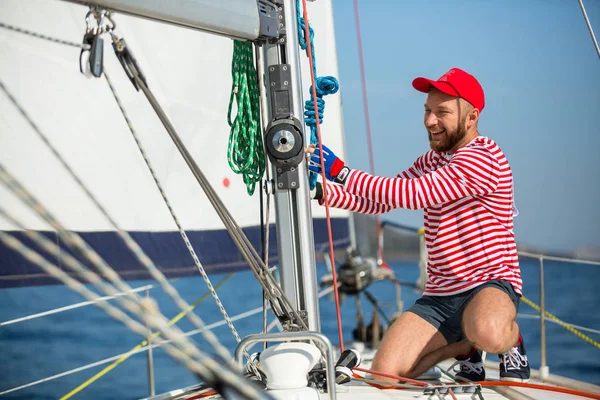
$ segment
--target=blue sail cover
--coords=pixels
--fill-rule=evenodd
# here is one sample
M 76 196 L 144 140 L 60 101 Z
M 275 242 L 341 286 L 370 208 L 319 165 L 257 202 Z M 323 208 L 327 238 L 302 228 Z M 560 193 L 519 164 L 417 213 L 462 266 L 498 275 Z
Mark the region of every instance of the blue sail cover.
M 197 275 L 198 271 L 144 162 L 122 114 L 105 79 L 87 77 L 79 72 L 80 48 L 51 42 L 0 28 L 0 80 L 58 153 L 115 221 L 120 229 L 126 230 L 168 277 Z M 227 123 L 227 111 L 231 86 L 232 41 L 226 38 L 123 15 L 115 15 L 117 36 L 124 37 L 139 63 L 151 89 L 199 166 L 260 254 L 261 246 L 260 219 L 258 195 L 249 198 L 241 177 L 231 172 L 226 155 L 230 129 Z M 149 277 L 110 225 L 32 126 L 4 93 L 0 91 L 0 164 L 69 230 L 77 232 L 125 279 L 143 279 Z M 202 263 L 208 271 L 219 272 L 245 268 L 246 263 L 143 95 L 135 90 L 113 53 L 109 35 L 104 36 L 104 70 L 113 81 L 116 91 L 178 218 L 186 231 Z M 40 13 L 34 2 L 13 2 L 2 8 L 2 22 L 70 42 L 80 43 L 86 28 L 85 19 L 88 8 L 57 1 Z M 0 242 L 0 288 L 58 283 Z M 319 74 L 338 76 L 330 3 L 326 2 L 311 15 L 311 23 L 319 33 L 317 52 Z M 0 206 L 27 228 L 43 233 L 68 253 L 68 248 L 50 227 L 0 184 Z M 327 116 L 321 128 L 328 145 L 344 156 L 340 93 L 327 98 Z M 338 248 L 349 244 L 348 213 L 332 209 L 333 238 Z M 313 203 L 316 252 L 329 247 L 324 209 Z M 0 218 L 0 229 L 14 235 L 37 250 L 17 227 Z M 276 263 L 275 212 L 271 209 L 270 259 Z M 309 80 L 308 60 L 303 59 L 304 95 L 308 94 Z M 57 265 L 62 262 L 40 252 Z
M 199 272 L 181 237 L 180 232 L 129 232 L 132 237 L 168 278 L 191 276 L 197 276 Z M 216 231 L 190 231 L 186 232 L 205 270 L 209 273 L 218 273 L 242 270 L 249 267 L 225 229 Z M 122 278 L 128 280 L 151 279 L 150 275 L 145 267 L 141 265 L 115 232 L 85 232 L 80 235 Z M 0 288 L 55 284 L 62 284 L 44 272 L 39 267 L 24 260 L 22 256 L 0 242 Z M 349 245 L 348 220 L 343 218 L 332 219 L 332 231 L 337 249 Z M 326 222 L 322 219 L 314 219 L 316 252 L 329 251 Z M 243 230 L 259 254 L 261 254 L 261 236 L 260 227 L 250 227 Z M 270 265 L 277 262 L 276 227 L 271 225 L 269 249 Z M 55 232 L 45 231 L 43 235 L 60 245 L 61 250 L 84 260 L 71 251 Z M 9 232 L 31 248 L 38 249 L 21 230 Z M 61 262 L 55 257 L 47 255 L 44 251 L 37 250 L 50 261 L 60 266 Z

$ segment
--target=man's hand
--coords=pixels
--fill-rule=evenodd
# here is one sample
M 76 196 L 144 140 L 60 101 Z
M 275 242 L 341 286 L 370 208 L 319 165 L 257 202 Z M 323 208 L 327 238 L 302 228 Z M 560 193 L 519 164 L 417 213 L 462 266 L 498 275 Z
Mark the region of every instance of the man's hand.
M 343 184 L 349 173 L 349 168 L 345 166 L 345 163 L 339 158 L 328 148 L 324 145 L 322 145 L 323 154 L 322 156 L 326 177 L 328 180 Z M 312 171 L 319 174 L 321 173 L 321 153 L 316 145 L 312 144 L 306 150 L 306 152 L 311 154 L 308 164 L 308 168 Z
M 314 200 L 319 200 L 319 201 L 323 199 L 323 185 L 322 183 L 317 181 L 314 189 L 310 190 L 310 198 Z

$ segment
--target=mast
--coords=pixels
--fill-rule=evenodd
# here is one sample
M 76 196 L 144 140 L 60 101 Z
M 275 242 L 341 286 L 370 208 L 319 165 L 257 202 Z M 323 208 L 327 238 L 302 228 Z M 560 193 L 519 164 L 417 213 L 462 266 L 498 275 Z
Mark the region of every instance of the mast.
M 260 50 L 263 63 L 265 90 L 268 104 L 265 137 L 265 148 L 273 167 L 279 261 L 281 268 L 281 283 L 282 289 L 300 314 L 305 317 L 309 330 L 319 331 L 319 314 L 316 281 L 315 253 L 313 239 L 313 232 L 304 149 L 306 145 L 303 118 L 303 105 L 298 38 L 296 37 L 297 23 L 294 0 L 276 0 L 279 22 L 279 39 L 275 44 L 267 43 Z

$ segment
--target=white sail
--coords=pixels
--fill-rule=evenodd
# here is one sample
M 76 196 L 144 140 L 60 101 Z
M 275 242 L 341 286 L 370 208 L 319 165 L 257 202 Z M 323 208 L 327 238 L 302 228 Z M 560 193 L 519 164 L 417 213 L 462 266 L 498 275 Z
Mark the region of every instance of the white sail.
M 137 234 L 143 248 L 153 250 L 158 255 L 180 239 L 174 223 L 143 160 L 105 79 L 87 78 L 79 72 L 79 49 L 0 28 L 0 80 L 121 228 Z M 231 171 L 227 161 L 227 147 L 230 129 L 227 122 L 227 111 L 231 87 L 231 65 L 233 41 L 223 37 L 134 17 L 119 14 L 114 17 L 117 24 L 115 32 L 126 40 L 147 79 L 148 84 L 196 161 L 240 226 L 245 228 L 258 227 L 260 223 L 258 194 L 248 196 L 242 178 Z M 104 36 L 104 66 L 139 137 L 162 185 L 184 229 L 196 234 L 191 236 L 201 258 L 209 263 L 226 264 L 242 259 L 239 255 L 227 256 L 235 251 L 233 244 L 222 246 L 223 240 L 230 242 L 222 223 L 143 95 L 134 89 L 114 54 L 109 35 Z M 92 241 L 95 233 L 103 233 L 103 240 L 94 246 L 103 247 L 114 240 L 107 235 L 114 230 L 4 93 L 0 93 L 0 163 L 69 229 L 90 234 L 87 238 Z M 2 3 L 1 22 L 63 40 L 80 43 L 86 28 L 86 7 L 63 2 L 9 0 Z M 331 2 L 321 1 L 310 6 L 311 24 L 317 33 L 316 50 L 318 74 L 338 76 Z M 328 96 L 322 132 L 328 143 L 338 149 L 343 149 L 341 102 L 341 94 Z M 51 229 L 4 187 L 0 187 L 0 203 L 4 209 L 24 223 L 27 228 L 42 231 Z M 332 209 L 332 216 L 346 227 L 348 213 Z M 186 251 L 174 263 L 180 266 L 193 264 Z M 310 82 L 308 59 L 303 57 L 303 81 Z M 312 209 L 315 219 L 325 218 L 324 208 L 317 206 Z M 0 230 L 16 230 L 15 226 L 0 218 Z M 315 227 L 317 238 L 326 235 Z M 303 90 L 308 99 L 308 83 Z M 167 259 L 156 261 L 164 265 Z

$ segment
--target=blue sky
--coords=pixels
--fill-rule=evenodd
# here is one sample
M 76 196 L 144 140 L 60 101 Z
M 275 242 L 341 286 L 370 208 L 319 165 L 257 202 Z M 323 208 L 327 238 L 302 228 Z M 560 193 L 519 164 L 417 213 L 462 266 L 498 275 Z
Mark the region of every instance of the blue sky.
M 414 90 L 410 83 L 418 75 L 436 79 L 453 66 L 462 68 L 476 76 L 486 92 L 486 107 L 481 116 L 479 128 L 481 134 L 496 140 L 506 154 L 514 173 L 516 204 L 521 214 L 515 219 L 515 232 L 518 243 L 555 251 L 571 250 L 583 247 L 600 247 L 600 64 L 577 0 L 505 0 L 501 2 L 476 0 L 449 1 L 439 0 L 361 0 L 359 4 L 376 174 L 392 176 L 404 169 L 429 148 L 422 120 L 425 95 Z M 353 0 L 333 0 L 348 163 L 351 167 L 369 170 L 353 4 Z M 422 211 L 397 210 L 383 217 L 415 226 L 422 225 Z M 600 0 L 586 0 L 584 4 L 597 38 L 600 33 Z M 314 41 L 318 46 L 318 31 Z

